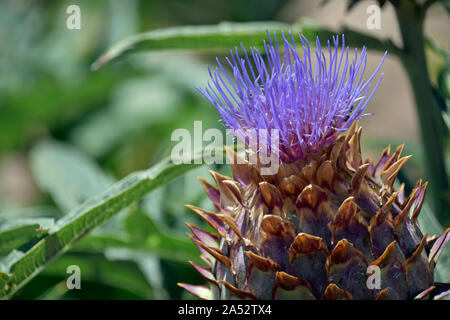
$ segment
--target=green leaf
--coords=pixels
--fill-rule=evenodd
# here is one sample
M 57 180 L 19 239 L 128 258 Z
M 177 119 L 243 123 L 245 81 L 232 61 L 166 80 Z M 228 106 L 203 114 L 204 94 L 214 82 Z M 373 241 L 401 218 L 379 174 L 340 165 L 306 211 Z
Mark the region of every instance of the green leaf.
M 108 259 L 103 253 L 88 254 L 84 253 L 74 253 L 70 252 L 59 259 L 49 264 L 41 274 L 43 276 L 49 276 L 61 279 L 67 279 L 68 275 L 67 270 L 67 266 L 75 265 L 79 267 L 81 271 L 81 290 L 71 290 L 65 293 L 63 289 L 67 290 L 66 280 L 59 284 L 63 287 L 56 290 L 67 296 L 71 293 L 78 295 L 78 298 L 84 298 L 97 293 L 93 292 L 82 292 L 87 290 L 86 286 L 89 282 L 97 285 L 101 284 L 116 288 L 121 288 L 137 295 L 141 298 L 150 299 L 154 299 L 155 297 L 149 284 L 144 274 L 136 263 L 131 261 L 121 261 Z M 45 292 L 40 299 L 45 298 Z M 102 298 L 96 295 L 95 299 Z
M 36 205 L 38 206 L 22 207 L 13 207 L 11 208 L 7 206 L 5 207 L 0 207 L 0 221 L 7 221 L 11 219 L 20 219 L 25 218 L 23 219 L 36 218 L 51 218 L 58 219 L 64 215 L 56 208 L 52 206 L 48 205 Z
M 310 20 L 303 19 L 298 23 L 292 25 L 273 21 L 265 22 L 248 22 L 244 23 L 224 22 L 214 25 L 174 27 L 154 30 L 129 37 L 115 44 L 103 54 L 90 67 L 95 70 L 107 63 L 131 52 L 180 49 L 217 51 L 230 50 L 242 43 L 245 47 L 253 46 L 259 49 L 264 49 L 264 42 L 267 38 L 267 30 L 271 33 L 277 32 L 279 36 L 282 31 L 287 32 L 292 31 L 296 42 L 300 43 L 300 39 L 296 35 L 302 33 L 309 41 L 315 41 L 318 35 L 324 44 L 336 34 L 345 33 L 347 45 L 358 47 L 365 46 L 370 49 L 383 51 L 387 50 L 391 53 L 398 54 L 400 50 L 389 40 L 381 40 L 359 32 L 345 28 L 339 31 L 333 31 L 327 30 Z
M 271 33 L 277 32 L 280 37 L 280 32 L 292 32 L 297 43 L 301 43 L 297 35 L 301 33 L 311 41 L 315 41 L 318 35 L 324 42 L 339 33 L 324 29 L 309 19 L 303 19 L 294 25 L 270 21 L 266 22 L 248 22 L 244 23 L 224 22 L 214 25 L 174 27 L 154 30 L 129 37 L 115 44 L 98 58 L 91 66 L 95 70 L 107 63 L 131 52 L 158 50 L 170 50 L 179 49 L 219 51 L 232 49 L 242 43 L 246 47 L 253 46 L 259 49 L 264 49 L 264 40 L 267 40 L 267 30 Z M 397 50 L 389 40 L 385 42 L 353 30 L 345 29 L 341 30 L 346 34 L 346 43 L 355 46 L 360 46 L 364 45 L 371 49 L 385 51 L 388 47 L 393 53 Z
M 0 262 L 0 271 L 3 271 L 6 273 L 9 273 L 11 267 L 15 262 L 16 261 L 22 257 L 23 257 L 24 253 L 18 250 L 14 249 Z M 2 277 L 0 275 L 0 277 L 1 279 Z M 3 273 L 1 272 L 0 272 L 0 274 Z
M 163 226 L 155 224 L 151 218 L 141 211 L 138 210 L 130 213 L 125 222 L 125 227 L 128 232 L 123 232 L 111 234 L 106 232 L 101 234 L 92 235 L 81 240 L 74 248 L 73 250 L 102 252 L 109 248 L 115 248 L 134 249 L 146 254 L 150 253 L 162 259 L 177 262 L 185 262 L 189 260 L 198 260 L 198 251 L 194 244 L 185 236 L 180 236 L 168 230 Z
M 54 285 L 50 288 L 44 291 L 37 299 L 38 300 L 59 300 L 63 298 L 63 297 L 68 291 L 69 290 L 67 286 L 66 281 L 62 281 Z
M 88 199 L 103 192 L 117 180 L 114 177 L 106 175 L 96 161 L 82 151 L 68 144 L 53 140 L 48 139 L 38 143 L 31 151 L 30 155 L 32 172 L 37 183 L 41 190 L 49 192 L 55 202 L 61 210 L 65 214 L 76 208 Z M 101 226 L 101 229 L 106 229 L 119 230 L 121 225 L 120 221 L 124 215 L 120 214 Z
M 101 168 L 90 158 L 80 151 L 69 145 L 53 140 L 46 140 L 39 143 L 32 149 L 30 154 L 32 171 L 37 184 L 42 191 L 46 191 L 50 193 L 53 199 L 61 210 L 66 213 L 75 208 L 92 196 L 103 192 L 114 183 L 113 179 L 105 175 Z
M 115 184 L 102 194 L 87 201 L 82 205 L 61 219 L 52 227 L 47 235 L 29 250 L 13 259 L 9 259 L 7 267 L 0 268 L 0 298 L 9 298 L 20 288 L 40 272 L 48 263 L 68 250 L 79 240 L 99 225 L 109 219 L 122 209 L 143 197 L 147 193 L 161 185 L 165 184 L 176 177 L 199 165 L 197 164 L 172 164 L 169 158 L 150 169 L 132 174 Z
M 10 251 L 23 245 L 31 240 L 35 239 L 40 236 L 44 235 L 47 231 L 54 223 L 54 219 L 50 218 L 23 218 L 10 221 L 7 221 L 0 226 L 0 256 L 4 255 L 10 252 Z
M 236 23 L 224 22 L 217 25 L 199 26 L 191 26 L 173 27 L 165 29 L 159 29 L 129 37 L 112 46 L 109 50 L 102 54 L 92 66 L 93 69 L 97 69 L 104 64 L 125 54 L 124 53 L 148 50 L 179 49 L 208 50 L 223 50 L 230 49 L 242 42 L 246 46 L 252 45 L 261 48 L 263 44 L 262 40 L 266 38 L 266 29 L 272 31 L 291 30 L 296 33 L 301 32 L 307 32 L 303 28 L 275 22 L 264 22 Z
M 84 114 L 99 108 L 113 89 L 127 74 L 104 69 L 104 72 L 94 73 L 89 73 L 87 77 L 73 81 L 70 85 L 61 79 L 74 78 L 66 76 L 60 79 L 44 74 L 34 80 L 32 85 L 27 85 L 22 81 L 18 82 L 21 86 L 15 90 L 9 90 L 2 94 L 2 115 L 0 119 L 0 148 L 16 150 L 32 143 L 36 136 L 36 130 L 61 130 Z M 2 72 L 8 73 L 3 68 Z M 12 69 L 13 75 L 17 75 Z
M 164 287 L 163 282 L 163 274 L 160 263 L 158 257 L 148 253 L 137 250 L 126 248 L 110 248 L 105 251 L 105 255 L 109 260 L 114 261 L 132 261 L 136 263 L 140 270 L 144 275 L 148 283 L 151 287 L 154 295 L 154 299 L 168 299 L 169 297 L 168 293 Z
M 132 235 L 134 242 L 142 243 L 140 245 L 148 251 L 157 253 L 160 256 L 168 260 L 183 261 L 191 260 L 198 256 L 198 251 L 194 244 L 185 236 L 179 236 L 171 232 L 161 225 L 156 225 L 150 217 L 141 211 L 135 211 L 129 215 L 126 221 L 125 226 L 129 234 Z
M 71 140 L 77 145 L 81 147 L 94 157 L 99 157 L 108 152 L 120 142 L 131 136 L 137 132 L 142 131 L 147 128 L 152 124 L 172 119 L 173 115 L 177 113 L 182 102 L 180 92 L 171 85 L 160 73 L 158 76 L 154 76 L 124 81 L 118 88 L 111 99 L 112 103 L 108 106 L 95 113 L 73 130 L 70 136 Z

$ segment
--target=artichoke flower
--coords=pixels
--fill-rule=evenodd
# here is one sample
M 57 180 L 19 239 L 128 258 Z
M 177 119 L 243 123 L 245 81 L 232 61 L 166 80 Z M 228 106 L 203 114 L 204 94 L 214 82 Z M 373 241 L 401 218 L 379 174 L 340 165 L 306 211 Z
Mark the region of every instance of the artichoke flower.
M 209 284 L 204 286 L 178 284 L 202 299 L 424 299 L 449 294 L 448 286 L 434 283 L 433 273 L 438 257 L 450 236 L 450 228 L 439 237 L 421 233 L 418 218 L 428 185 L 419 180 L 410 194 L 406 195 L 403 186 L 394 189 L 395 177 L 410 156 L 401 156 L 403 145 L 391 153 L 390 146 L 383 151 L 378 162 L 363 158 L 360 147 L 361 129 L 357 124 L 381 80 L 382 76 L 372 85 L 386 55 L 368 80 L 364 78 L 367 56 L 365 47 L 350 60 L 343 36 L 341 47 L 337 36 L 328 42 L 328 48 L 322 49 L 318 38 L 313 54 L 305 37 L 300 35 L 302 54 L 298 53 L 293 36 L 282 34 L 284 50 L 280 52 L 276 33 L 273 40 L 268 32 L 268 43 L 264 43 L 265 57 L 254 47 L 248 53 L 243 46 L 240 57 L 237 47 L 226 60 L 232 71 L 232 78 L 218 59 L 218 68 L 210 73 L 210 84 L 199 90 L 218 110 L 226 127 L 242 133 L 247 129 L 279 130 L 278 146 L 268 144 L 268 148 L 279 153 L 279 170 L 273 175 L 262 174 L 262 163 L 251 163 L 230 149 L 227 154 L 232 160 L 232 178 L 211 171 L 216 187 L 201 178 L 204 189 L 214 205 L 215 212 L 188 206 L 216 231 L 211 233 L 188 223 L 192 238 L 207 266 L 192 265 Z M 260 148 L 249 149 L 246 156 L 259 155 Z M 252 145 L 251 138 L 238 135 L 246 146 Z M 379 283 L 371 282 L 371 275 L 378 275 Z

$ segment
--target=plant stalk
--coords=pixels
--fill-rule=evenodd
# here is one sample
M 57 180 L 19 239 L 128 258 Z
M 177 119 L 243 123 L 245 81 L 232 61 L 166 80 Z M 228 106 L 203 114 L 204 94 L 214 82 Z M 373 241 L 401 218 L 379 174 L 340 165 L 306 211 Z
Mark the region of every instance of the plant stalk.
M 449 190 L 449 186 L 444 159 L 444 144 L 446 133 L 443 126 L 443 121 L 436 101 L 433 95 L 429 77 L 425 54 L 425 41 L 423 31 L 423 26 L 425 15 L 425 9 L 418 6 L 415 1 L 407 0 L 401 0 L 396 8 L 396 13 L 403 43 L 403 49 L 399 56 L 408 74 L 410 83 L 413 91 L 421 129 L 421 138 L 424 149 L 426 174 L 430 182 L 429 187 L 432 208 L 436 216 L 444 226 L 450 224 L 450 205 L 445 195 Z

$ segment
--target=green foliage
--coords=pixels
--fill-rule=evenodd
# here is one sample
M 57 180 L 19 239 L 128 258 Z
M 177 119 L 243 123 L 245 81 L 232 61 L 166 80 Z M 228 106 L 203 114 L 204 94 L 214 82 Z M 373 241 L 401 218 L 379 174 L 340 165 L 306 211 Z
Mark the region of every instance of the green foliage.
M 0 256 L 7 254 L 14 249 L 20 247 L 26 243 L 41 236 L 46 234 L 50 227 L 54 224 L 54 220 L 51 218 L 22 218 L 20 219 L 15 219 L 1 225 L 0 226 Z
M 264 41 L 267 37 L 267 32 L 280 34 L 291 31 L 294 35 L 301 34 L 314 43 L 318 36 L 325 46 L 327 40 L 331 39 L 336 33 L 321 27 L 309 20 L 303 18 L 301 22 L 291 25 L 271 21 L 265 22 L 249 22 L 245 23 L 223 22 L 217 25 L 205 26 L 185 26 L 154 30 L 126 38 L 114 45 L 99 57 L 91 66 L 95 70 L 115 59 L 132 52 L 177 49 L 203 51 L 227 51 L 242 44 L 247 48 L 251 46 L 260 49 L 264 49 Z M 346 36 L 347 44 L 357 47 L 365 46 L 371 49 L 380 50 L 392 49 L 393 53 L 396 53 L 396 49 L 391 42 L 384 43 L 377 39 L 362 34 L 356 31 L 343 29 Z M 300 39 L 295 36 L 295 41 L 300 43 Z
M 153 220 L 146 214 L 142 211 L 131 211 L 125 221 L 125 231 L 119 234 L 106 232 L 96 235 L 84 238 L 77 245 L 76 249 L 86 251 L 96 251 L 101 252 L 110 247 L 131 249 L 139 251 L 143 253 L 150 253 L 169 261 L 181 262 L 185 262 L 189 260 L 195 260 L 198 252 L 187 237 L 182 237 L 168 230 L 164 230 L 164 226 L 157 226 Z
M 30 156 L 31 166 L 34 177 L 40 189 L 51 194 L 53 199 L 56 203 L 62 212 L 67 213 L 94 195 L 100 194 L 115 181 L 109 177 L 87 156 L 78 150 L 68 145 L 55 141 L 47 140 L 36 144 L 31 151 Z M 52 167 L 52 171 L 47 169 Z
M 31 249 L 23 253 L 15 250 L 6 258 L 1 272 L 0 297 L 6 297 L 10 296 L 44 268 L 48 262 L 65 252 L 79 240 L 96 227 L 110 218 L 120 210 L 138 200 L 147 193 L 159 186 L 167 183 L 174 178 L 182 174 L 196 165 L 191 164 L 181 165 L 172 165 L 169 160 L 165 160 L 157 165 L 145 171 L 134 173 L 115 184 L 102 194 L 95 198 L 92 198 L 57 222 L 49 231 L 48 235 L 35 244 Z
M 147 50 L 182 49 L 209 50 L 216 50 L 226 51 L 236 46 L 241 43 L 247 46 L 255 46 L 259 48 L 264 48 L 263 41 L 267 35 L 267 30 L 271 32 L 279 32 L 292 30 L 293 34 L 302 33 L 311 37 L 317 32 L 321 30 L 316 27 L 303 27 L 299 25 L 291 26 L 286 24 L 274 22 L 265 22 L 235 23 L 225 22 L 217 25 L 205 26 L 188 26 L 176 27 L 152 31 L 127 38 L 121 41 L 112 47 L 106 52 L 100 56 L 98 60 L 92 65 L 92 69 L 97 69 L 103 65 L 129 52 L 143 51 Z

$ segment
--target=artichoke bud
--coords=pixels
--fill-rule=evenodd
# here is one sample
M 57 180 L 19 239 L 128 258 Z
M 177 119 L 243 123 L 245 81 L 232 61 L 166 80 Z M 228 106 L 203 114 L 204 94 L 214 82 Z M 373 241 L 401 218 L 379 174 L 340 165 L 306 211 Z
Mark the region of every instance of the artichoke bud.
M 419 180 L 410 194 L 406 195 L 402 186 L 396 190 L 393 184 L 399 171 L 410 157 L 402 155 L 403 145 L 392 152 L 388 146 L 377 161 L 363 158 L 360 145 L 362 131 L 357 120 L 364 116 L 364 109 L 377 88 L 381 77 L 373 88 L 369 89 L 384 59 L 367 81 L 362 78 L 367 58 L 365 47 L 350 63 L 345 43 L 340 50 L 338 37 L 333 38 L 334 47 L 328 41 L 328 60 L 317 39 L 315 55 L 311 54 L 307 38 L 300 36 L 304 55 L 298 55 L 293 36 L 288 41 L 283 33 L 284 57 L 280 54 L 276 37 L 265 44 L 266 63 L 257 49 L 252 47 L 250 55 L 242 46 L 245 59 L 240 58 L 237 48 L 227 61 L 233 72 L 233 82 L 220 62 L 217 70 L 211 73 L 211 83 L 206 89 L 199 89 L 219 111 L 227 127 L 236 130 L 251 128 L 281 131 L 279 146 L 269 145 L 271 151 L 278 150 L 280 157 L 279 171 L 271 175 L 263 175 L 260 164 L 243 159 L 231 149 L 226 150 L 231 161 L 232 178 L 211 171 L 215 185 L 201 179 L 205 191 L 214 205 L 214 211 L 188 206 L 214 229 L 212 233 L 189 224 L 192 240 L 198 248 L 206 267 L 191 263 L 209 285 L 203 286 L 179 284 L 198 297 L 206 299 L 402 299 L 429 298 L 434 294 L 433 273 L 437 258 L 449 236 L 450 228 L 439 238 L 422 234 L 417 221 L 428 185 Z M 370 270 L 380 278 L 372 283 Z M 249 149 L 248 154 L 258 154 L 261 149 Z M 251 141 L 243 139 L 243 143 L 248 146 Z M 311 61 L 311 55 L 316 58 L 314 66 Z

